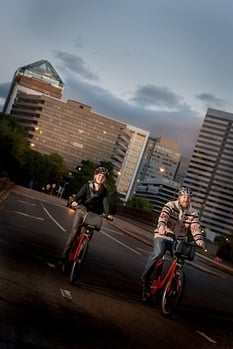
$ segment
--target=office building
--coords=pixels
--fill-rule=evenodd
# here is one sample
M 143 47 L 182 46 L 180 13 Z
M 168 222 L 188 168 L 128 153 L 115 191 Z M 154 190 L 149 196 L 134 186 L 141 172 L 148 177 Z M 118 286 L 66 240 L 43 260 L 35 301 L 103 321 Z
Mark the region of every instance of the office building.
M 12 80 L 9 91 L 4 104 L 2 112 L 6 114 L 10 114 L 12 106 L 18 93 L 21 92 L 29 94 L 35 94 L 39 95 L 44 94 L 61 100 L 64 88 L 64 84 L 62 80 L 53 67 L 47 60 L 41 60 L 34 63 L 18 68 L 15 73 Z
M 19 93 L 16 98 L 11 110 L 11 114 L 16 117 L 28 132 L 30 145 L 33 149 L 38 151 L 43 154 L 58 153 L 63 157 L 68 169 L 73 170 L 80 164 L 82 160 L 88 160 L 97 163 L 104 161 L 111 161 L 111 157 L 116 143 L 117 136 L 126 125 L 108 118 L 104 117 L 92 112 L 90 107 L 81 103 L 70 100 L 66 102 L 54 99 L 45 95 L 31 95 Z
M 122 130 L 122 131 L 118 138 L 115 149 L 114 148 L 112 159 L 113 166 L 117 169 L 116 178 L 116 183 L 118 191 L 121 195 L 122 201 L 126 202 L 133 197 L 133 186 L 136 178 L 136 174 L 139 168 L 142 158 L 144 150 L 146 146 L 149 135 L 149 132 L 133 126 L 131 125 L 127 125 L 127 129 Z M 121 168 L 117 165 L 121 163 Z
M 153 209 L 156 211 L 160 211 L 165 202 L 176 197 L 179 184 L 174 179 L 176 175 L 181 156 L 179 148 L 179 141 L 162 136 L 155 139 L 149 138 L 137 176 L 134 185 L 134 190 L 133 190 L 135 197 L 138 197 L 149 200 L 153 205 Z
M 66 102 L 62 100 L 62 95 L 64 84 L 55 70 L 49 62 L 44 60 L 19 68 L 14 75 L 9 92 L 4 105 L 3 112 L 14 116 L 28 132 L 28 138 L 30 146 L 35 150 L 43 154 L 57 153 L 62 156 L 67 166 L 68 170 L 74 170 L 84 160 L 88 160 L 98 164 L 102 161 L 113 162 L 117 188 L 122 197 L 123 201 L 127 200 L 132 189 L 132 185 L 144 151 L 149 134 L 149 132 L 93 112 L 91 107 L 78 101 L 69 100 Z
M 202 225 L 205 229 L 208 237 L 208 233 L 218 234 L 233 235 L 233 174 L 232 170 L 233 156 L 233 114 L 226 112 L 213 109 L 208 109 L 199 134 L 192 156 L 184 183 L 192 189 L 193 193 L 192 203 L 198 208 Z
M 174 180 L 180 184 L 181 187 L 183 183 L 189 166 L 190 162 L 191 159 L 187 157 L 181 156 L 180 160 L 178 164 L 177 170 L 175 174 Z
M 147 144 L 141 165 L 138 175 L 139 182 L 144 182 L 148 181 L 152 182 L 165 178 L 170 180 L 174 179 L 181 156 L 179 148 L 179 141 L 175 140 L 162 136 L 161 136 L 154 139 L 150 138 Z

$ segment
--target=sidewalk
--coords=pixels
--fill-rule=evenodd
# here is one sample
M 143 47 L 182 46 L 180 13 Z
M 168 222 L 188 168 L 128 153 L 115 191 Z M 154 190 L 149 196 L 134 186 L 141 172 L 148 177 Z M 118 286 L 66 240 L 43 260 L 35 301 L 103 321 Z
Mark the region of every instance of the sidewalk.
M 149 246 L 153 247 L 153 232 L 154 228 L 152 225 L 148 225 L 132 219 L 127 217 L 118 216 L 114 216 L 114 220 L 110 222 L 109 221 L 107 222 L 123 232 L 136 239 L 140 241 L 141 241 Z M 197 252 L 196 251 L 196 255 L 198 255 L 198 257 L 203 259 L 203 261 L 206 261 L 207 266 L 209 265 L 223 271 L 227 272 L 232 275 L 233 275 L 233 268 L 230 267 L 226 265 L 217 263 L 213 260 Z M 191 264 L 196 267 L 200 268 L 201 267 L 196 265 L 195 260 L 192 262 L 187 261 L 187 263 Z M 201 268 L 206 270 L 208 270 L 205 268 Z
M 153 233 L 154 227 L 130 218 L 121 216 L 114 216 L 114 217 L 113 221 L 107 222 L 110 224 L 114 226 L 118 229 L 139 240 L 152 247 L 153 245 Z

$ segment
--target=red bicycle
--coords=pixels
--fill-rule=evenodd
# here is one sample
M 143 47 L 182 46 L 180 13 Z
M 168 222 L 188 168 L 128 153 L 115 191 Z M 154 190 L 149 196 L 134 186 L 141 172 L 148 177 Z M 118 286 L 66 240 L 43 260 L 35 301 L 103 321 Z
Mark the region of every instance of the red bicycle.
M 183 267 L 185 260 L 193 260 L 195 255 L 196 246 L 194 241 L 190 242 L 186 242 L 182 241 L 174 240 L 173 246 L 172 261 L 167 271 L 164 271 L 165 258 L 164 256 L 154 264 L 153 271 L 151 277 L 151 282 L 149 292 L 142 291 L 142 301 L 147 302 L 156 298 L 159 296 L 161 297 L 161 310 L 163 315 L 167 316 L 171 315 L 181 299 L 184 288 L 185 278 Z M 166 234 L 170 237 L 175 238 L 174 234 Z
M 70 253 L 68 254 L 67 261 L 63 264 L 62 268 L 62 272 L 65 273 L 69 270 L 69 280 L 73 285 L 77 280 L 79 275 L 82 267 L 88 250 L 89 244 L 93 235 L 94 230 L 100 230 L 102 223 L 103 219 L 103 215 L 98 215 L 90 211 L 86 213 L 86 214 L 81 225 L 80 226 L 79 231 L 71 249 Z

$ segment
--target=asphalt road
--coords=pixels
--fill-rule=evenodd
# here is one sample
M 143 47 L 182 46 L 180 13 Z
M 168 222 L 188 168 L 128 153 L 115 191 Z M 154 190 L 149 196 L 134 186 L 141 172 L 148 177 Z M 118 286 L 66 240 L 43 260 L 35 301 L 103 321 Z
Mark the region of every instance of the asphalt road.
M 233 348 L 232 323 L 232 294 L 233 276 L 220 271 L 214 274 L 193 267 L 189 265 L 185 266 L 186 284 L 184 296 L 176 313 L 169 319 L 162 317 L 158 303 L 146 306 L 140 302 L 140 276 L 151 247 L 110 224 L 104 223 L 100 233 L 95 233 L 91 243 L 84 269 L 76 286 L 69 284 L 68 277 L 61 274 L 57 264 L 57 260 L 72 224 L 73 210 L 66 208 L 64 201 L 29 189 L 16 186 L 0 205 L 0 259 L 1 263 L 0 280 L 0 348 L 145 348 L 178 348 L 188 346 L 192 348 Z

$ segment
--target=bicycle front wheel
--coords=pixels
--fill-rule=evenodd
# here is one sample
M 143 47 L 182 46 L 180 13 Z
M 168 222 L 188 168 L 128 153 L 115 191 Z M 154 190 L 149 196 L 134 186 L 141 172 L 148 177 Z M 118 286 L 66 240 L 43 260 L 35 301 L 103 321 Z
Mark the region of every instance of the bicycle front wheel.
M 162 297 L 161 306 L 161 310 L 163 315 L 167 316 L 171 315 L 175 308 L 178 304 L 181 298 L 184 287 L 184 274 L 182 270 L 178 269 L 174 272 L 173 276 L 168 280 L 168 281 L 164 289 Z
M 80 248 L 79 252 L 75 261 L 73 261 L 73 262 L 70 273 L 70 282 L 74 284 L 76 282 L 80 272 L 82 265 L 83 267 L 85 257 L 86 257 L 88 246 L 88 242 L 85 238 Z

